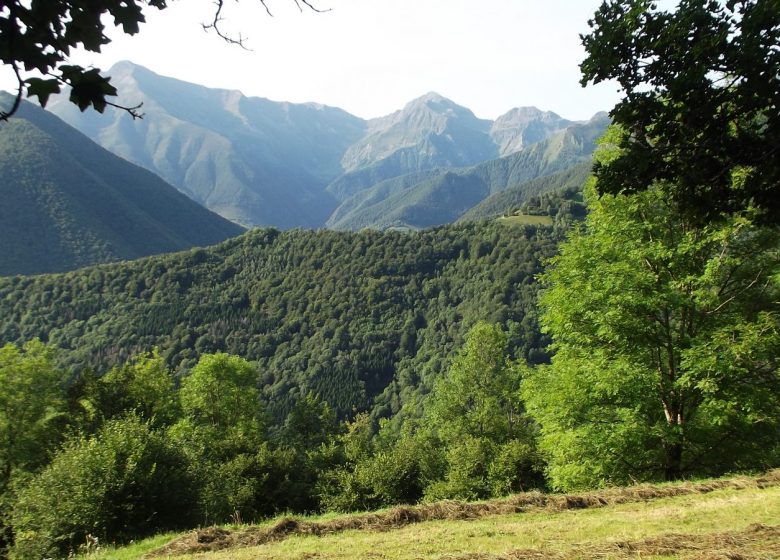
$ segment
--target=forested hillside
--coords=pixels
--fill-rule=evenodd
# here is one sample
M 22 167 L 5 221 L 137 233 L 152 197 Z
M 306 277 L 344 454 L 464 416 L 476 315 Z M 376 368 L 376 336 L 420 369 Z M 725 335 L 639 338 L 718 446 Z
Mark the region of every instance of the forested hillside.
M 63 271 L 98 263 L 132 258 L 214 244 L 241 233 L 243 229 L 200 206 L 151 173 L 108 152 L 56 117 L 29 103 L 23 103 L 16 118 L 0 127 L 0 232 L 0 275 L 41 273 Z
M 408 233 L 256 230 L 212 248 L 150 258 L 134 262 L 94 267 L 62 275 L 0 279 L 0 342 L 24 342 L 36 337 L 69 351 L 66 356 L 67 365 L 91 366 L 101 371 L 137 353 L 157 347 L 170 364 L 180 369 L 190 368 L 205 353 L 224 351 L 257 361 L 265 400 L 280 415 L 300 396 L 312 391 L 328 401 L 342 418 L 364 409 L 383 417 L 397 412 L 402 404 L 429 390 L 470 327 L 479 319 L 502 324 L 509 330 L 512 354 L 536 362 L 545 359 L 545 343 L 536 324 L 534 275 L 540 271 L 542 261 L 553 254 L 559 234 L 548 228 L 513 228 L 494 223 L 479 223 Z
M 532 198 L 545 193 L 553 193 L 571 189 L 581 191 L 590 175 L 592 163 L 586 162 L 574 166 L 563 171 L 537 178 L 491 195 L 472 208 L 461 217 L 459 221 L 470 221 L 491 218 L 509 213 L 525 204 Z
M 282 512 L 355 512 L 406 504 L 390 511 L 308 523 L 288 518 L 269 528 L 192 532 L 184 541 L 215 548 L 222 543 L 279 541 L 297 532 L 307 534 L 308 544 L 282 543 L 299 556 L 320 553 L 304 548 L 333 528 L 382 527 L 496 511 L 516 514 L 543 505 L 542 527 L 531 540 L 552 540 L 556 546 L 501 552 L 502 557 L 670 556 L 776 557 L 778 528 L 758 525 L 712 534 L 713 529 L 760 510 L 750 523 L 775 519 L 777 471 L 751 481 L 759 492 L 736 495 L 747 481 L 592 491 L 621 485 L 767 471 L 780 465 L 780 230 L 777 210 L 779 165 L 771 156 L 780 144 L 780 11 L 775 0 L 682 2 L 671 12 L 645 0 L 613 0 L 598 7 L 583 41 L 582 85 L 617 80 L 626 95 L 612 111 L 502 158 L 460 169 L 423 170 L 440 156 L 452 163 L 446 131 L 464 131 L 490 152 L 488 125 L 437 96 L 425 97 L 413 131 L 388 118 L 352 156 L 372 180 L 407 164 L 412 172 L 355 192 L 342 222 L 414 231 L 360 232 L 257 229 L 210 247 L 49 275 L 0 277 L 0 556 L 16 560 L 70 557 L 104 543 L 128 543 L 156 533 L 226 523 L 238 526 Z M 23 88 L 43 101 L 67 82 L 77 105 L 102 110 L 114 88 L 95 71 L 62 64 L 72 43 L 99 48 L 102 24 L 76 13 L 72 0 L 58 13 L 45 3 L 16 0 L 1 15 L 9 23 L 0 37 Z M 646 501 L 664 494 L 664 509 L 614 510 L 621 519 L 655 517 L 691 525 L 684 533 L 670 536 L 656 518 L 654 533 L 617 539 L 616 518 L 591 524 L 586 532 L 609 536 L 609 546 L 566 536 L 549 522 L 550 507 L 602 506 L 631 494 Z M 239 93 L 204 92 L 221 110 L 183 102 L 170 111 L 194 109 L 200 125 L 217 115 L 244 132 L 247 102 Z M 192 144 L 189 123 L 160 145 L 180 156 L 233 145 L 209 131 Z M 462 216 L 482 198 L 510 188 L 514 191 L 473 211 L 486 216 L 503 206 L 501 218 L 415 230 Z M 302 164 L 299 186 L 316 212 L 327 213 L 328 193 L 315 188 L 312 169 Z M 350 532 L 353 542 L 333 545 L 341 556 L 395 549 L 405 545 L 370 542 Z M 495 535 L 510 533 L 493 520 L 480 552 L 426 547 L 426 554 L 490 555 Z M 673 504 L 683 489 L 713 493 L 695 514 L 685 514 Z M 524 142 L 523 114 L 508 119 L 502 147 Z M 144 14 L 116 6 L 109 10 L 130 34 Z M 64 77 L 22 80 L 19 67 L 53 69 L 47 55 Z M 552 496 L 534 492 L 492 503 L 456 504 L 531 490 L 589 493 Z M 22 124 L 21 134 L 41 143 L 43 155 L 60 153 L 44 135 Z M 185 92 L 191 85 L 170 82 L 170 91 Z M 205 170 L 224 164 L 219 150 Z M 578 189 L 589 162 L 594 176 Z

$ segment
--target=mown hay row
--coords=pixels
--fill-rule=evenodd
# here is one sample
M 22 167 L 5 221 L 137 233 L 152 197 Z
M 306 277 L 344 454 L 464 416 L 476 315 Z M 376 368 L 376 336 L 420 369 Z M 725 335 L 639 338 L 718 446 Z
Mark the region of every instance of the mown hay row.
M 780 558 L 780 526 L 770 526 L 754 524 L 741 531 L 705 534 L 686 534 L 670 533 L 646 539 L 631 541 L 617 541 L 612 543 L 574 546 L 570 550 L 557 552 L 532 549 L 516 550 L 500 555 L 480 553 L 474 553 L 442 557 L 442 560 L 568 560 L 588 558 L 598 559 L 606 557 L 613 558 L 643 558 L 655 556 L 674 556 L 682 560 L 763 560 Z
M 577 494 L 560 495 L 531 492 L 515 495 L 508 498 L 482 502 L 443 501 L 415 506 L 400 506 L 382 512 L 340 517 L 329 521 L 308 521 L 290 517 L 284 518 L 269 527 L 253 527 L 234 531 L 213 527 L 192 531 L 157 550 L 150 552 L 147 557 L 169 556 L 219 550 L 237 547 L 255 546 L 284 539 L 291 535 L 325 535 L 351 530 L 385 531 L 416 523 L 439 520 L 465 520 L 492 515 L 503 515 L 537 510 L 556 511 L 601 507 L 632 502 L 642 502 L 677 496 L 708 493 L 716 490 L 731 489 L 767 488 L 780 485 L 780 468 L 759 477 L 738 477 L 697 483 L 693 482 L 660 486 L 647 484 L 601 490 Z

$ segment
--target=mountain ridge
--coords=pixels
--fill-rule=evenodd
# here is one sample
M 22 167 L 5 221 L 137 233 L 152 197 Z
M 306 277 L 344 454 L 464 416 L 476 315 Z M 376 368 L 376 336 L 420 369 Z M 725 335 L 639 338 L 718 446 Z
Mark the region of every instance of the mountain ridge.
M 122 94 L 118 103 L 136 104 L 143 99 L 146 118 L 132 121 L 118 111 L 106 119 L 99 115 L 79 113 L 62 95 L 51 101 L 50 110 L 100 142 L 106 148 L 156 173 L 193 199 L 229 219 L 247 226 L 270 225 L 285 228 L 300 226 L 318 227 L 336 203 L 321 187 L 340 172 L 339 158 L 348 145 L 362 134 L 363 121 L 341 110 L 314 104 L 295 104 L 245 97 L 235 90 L 212 89 L 158 75 L 140 66 L 125 61 L 108 70 Z
M 31 274 L 63 271 L 92 264 L 134 258 L 216 243 L 241 233 L 243 229 L 198 205 L 153 174 L 105 150 L 53 115 L 27 102 L 23 102 L 15 118 L 0 127 L 0 189 L 4 202 L 0 214 L 0 274 Z

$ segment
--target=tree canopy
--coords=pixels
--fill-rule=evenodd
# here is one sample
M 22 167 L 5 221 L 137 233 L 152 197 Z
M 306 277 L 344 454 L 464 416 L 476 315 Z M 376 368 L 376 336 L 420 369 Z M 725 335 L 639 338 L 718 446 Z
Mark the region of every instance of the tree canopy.
M 588 56 L 581 65 L 583 85 L 615 79 L 626 96 L 611 112 L 612 120 L 626 131 L 620 142 L 623 154 L 607 164 L 595 165 L 599 193 L 624 193 L 641 191 L 658 182 L 679 208 L 695 219 L 706 221 L 752 206 L 762 210 L 761 220 L 777 224 L 780 214 L 780 166 L 776 164 L 780 149 L 780 0 L 682 0 L 674 12 L 659 10 L 652 0 L 605 0 L 590 22 L 591 33 L 582 37 Z
M 658 188 L 631 195 L 590 195 L 591 212 L 584 228 L 574 233 L 543 276 L 546 286 L 540 298 L 543 326 L 552 336 L 555 353 L 550 366 L 542 366 L 531 372 L 523 390 L 529 410 L 542 426 L 541 448 L 549 454 L 549 473 L 552 485 L 564 489 L 651 479 L 676 479 L 683 476 L 720 474 L 733 468 L 765 468 L 777 461 L 780 408 L 778 289 L 780 266 L 777 229 L 757 226 L 744 216 L 706 227 L 691 227 Z

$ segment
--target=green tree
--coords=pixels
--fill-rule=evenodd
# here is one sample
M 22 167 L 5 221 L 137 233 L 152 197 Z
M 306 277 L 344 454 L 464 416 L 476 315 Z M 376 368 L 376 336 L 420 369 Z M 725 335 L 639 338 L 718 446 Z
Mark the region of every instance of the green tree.
M 15 468 L 30 472 L 44 465 L 53 444 L 58 441 L 58 423 L 64 409 L 64 374 L 54 364 L 54 350 L 36 340 L 26 344 L 22 349 L 10 344 L 0 348 L 0 489 L 7 484 Z
M 521 373 L 509 360 L 506 333 L 497 325 L 480 322 L 471 329 L 464 345 L 453 362 L 446 376 L 436 385 L 429 411 L 429 419 L 444 448 L 448 463 L 446 480 L 429 487 L 426 492 L 427 497 L 436 499 L 451 497 L 470 499 L 486 498 L 496 491 L 517 490 L 540 482 L 534 450 L 534 428 L 525 413 L 520 394 Z M 512 470 L 491 465 L 501 454 L 504 465 L 508 461 L 503 447 L 508 445 L 517 450 L 516 442 L 523 442 L 528 453 L 521 460 L 516 452 L 519 464 Z M 508 474 L 508 479 L 502 482 L 498 480 L 501 473 Z
M 509 360 L 506 333 L 497 325 L 480 322 L 469 331 L 466 342 L 454 360 L 446 376 L 436 385 L 431 406 L 431 417 L 443 438 L 454 441 L 466 435 L 489 438 L 500 442 L 520 434 L 525 424 L 519 392 L 520 379 Z
M 529 373 L 523 392 L 529 410 L 541 425 L 541 446 L 550 458 L 548 473 L 554 486 L 565 489 L 649 479 L 676 479 L 689 474 L 712 475 L 739 468 L 765 468 L 778 462 L 780 403 L 778 297 L 780 262 L 778 229 L 757 227 L 748 216 L 736 216 L 719 223 L 696 228 L 675 210 L 676 206 L 659 188 L 636 194 L 596 197 L 591 187 L 588 198 L 591 211 L 584 228 L 575 230 L 543 276 L 544 290 L 540 298 L 543 326 L 552 336 L 555 354 L 549 367 L 541 366 Z
M 36 340 L 26 344 L 22 349 L 10 344 L 0 347 L 0 555 L 10 542 L 12 530 L 9 515 L 15 496 L 14 479 L 36 471 L 45 465 L 53 448 L 60 442 L 65 405 L 64 392 L 64 375 L 54 364 L 54 350 Z
M 329 405 L 313 393 L 307 393 L 305 397 L 300 398 L 287 416 L 279 435 L 279 444 L 297 449 L 302 452 L 314 450 L 328 443 L 338 431 L 338 425 L 335 414 Z
M 613 122 L 630 132 L 621 138 L 622 155 L 607 164 L 597 164 L 594 169 L 600 193 L 629 193 L 653 187 L 663 189 L 682 211 L 699 220 L 708 220 L 753 206 L 761 210 L 760 219 L 777 224 L 780 219 L 780 166 L 776 165 L 780 141 L 780 4 L 775 0 L 682 0 L 673 12 L 659 10 L 653 0 L 605 0 L 590 22 L 591 33 L 581 38 L 588 54 L 582 65 L 582 85 L 613 79 L 618 81 L 626 97 L 610 112 Z
M 442 478 L 445 473 L 440 441 L 428 430 L 418 429 L 411 420 L 405 423 L 401 434 L 390 433 L 393 429 L 388 422 L 383 422 L 378 435 L 372 438 L 371 420 L 367 414 L 359 414 L 354 421 L 347 424 L 346 432 L 337 439 L 343 457 L 340 464 L 332 467 L 319 478 L 317 488 L 321 503 L 328 510 L 349 511 L 360 510 L 364 511 L 404 503 L 409 504 L 418 502 L 423 496 L 426 487 Z
M 81 403 L 85 413 L 93 422 L 100 422 L 121 416 L 131 411 L 156 426 L 169 425 L 175 422 L 180 417 L 180 409 L 172 373 L 157 350 L 140 354 L 126 364 L 112 368 L 108 373 L 97 379 L 88 379 L 86 394 Z
M 237 428 L 255 429 L 260 423 L 262 417 L 257 386 L 257 371 L 249 362 L 242 358 L 224 353 L 203 355 L 189 375 L 182 380 L 180 392 L 181 406 L 186 417 L 195 425 L 214 428 L 221 431 Z
M 257 388 L 257 371 L 249 362 L 239 357 L 223 353 L 203 355 L 189 375 L 182 380 L 180 394 L 183 417 L 171 430 L 172 436 L 189 454 L 194 478 L 198 481 L 201 516 L 205 523 L 226 522 L 232 517 L 250 520 L 261 514 L 273 513 L 275 504 L 268 493 L 280 491 L 280 477 L 273 474 L 285 469 L 278 464 L 289 466 L 292 459 L 276 456 L 266 440 L 266 423 Z

